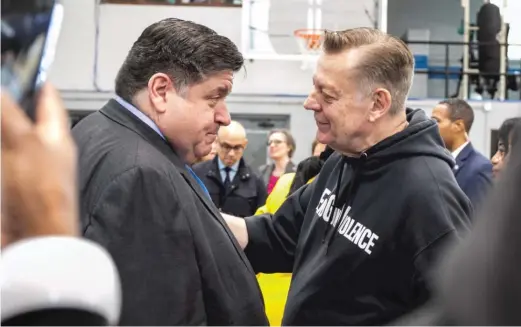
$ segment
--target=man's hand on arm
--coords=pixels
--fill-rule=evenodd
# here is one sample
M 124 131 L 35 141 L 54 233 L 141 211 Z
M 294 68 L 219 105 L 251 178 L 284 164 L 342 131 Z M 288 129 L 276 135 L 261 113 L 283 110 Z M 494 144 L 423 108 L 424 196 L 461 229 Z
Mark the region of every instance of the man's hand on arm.
M 252 266 L 256 272 L 263 272 L 267 273 L 280 272 L 291 272 L 293 266 L 293 262 L 300 231 L 312 191 L 312 184 L 309 184 L 290 195 L 274 215 L 269 214 L 265 214 L 242 218 L 235 217 L 223 213 L 222 215 L 240 245 L 244 250 Z
M 244 250 L 248 244 L 248 233 L 245 220 L 242 218 L 236 217 L 225 213 L 221 213 L 224 219 L 237 240 L 242 249 Z

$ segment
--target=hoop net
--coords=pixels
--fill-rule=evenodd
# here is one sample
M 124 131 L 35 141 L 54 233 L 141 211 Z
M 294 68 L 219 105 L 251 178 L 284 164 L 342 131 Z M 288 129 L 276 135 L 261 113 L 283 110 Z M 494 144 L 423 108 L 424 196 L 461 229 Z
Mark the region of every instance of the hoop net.
M 307 57 L 304 59 L 301 69 L 308 69 L 314 62 L 313 58 L 317 57 L 321 49 L 323 40 L 322 37 L 324 30 L 320 29 L 299 29 L 294 32 L 295 39 L 298 45 L 301 53 Z

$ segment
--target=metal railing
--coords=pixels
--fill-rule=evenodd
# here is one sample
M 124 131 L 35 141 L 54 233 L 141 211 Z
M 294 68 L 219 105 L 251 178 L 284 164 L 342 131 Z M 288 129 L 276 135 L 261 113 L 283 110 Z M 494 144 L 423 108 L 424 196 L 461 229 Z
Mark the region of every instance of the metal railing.
M 476 77 L 499 76 L 498 91 L 497 93 L 500 100 L 508 99 L 508 91 L 506 81 L 508 77 L 516 78 L 519 74 L 507 72 L 507 66 L 508 58 L 504 55 L 507 51 L 500 51 L 503 56 L 503 60 L 500 59 L 500 69 L 499 73 L 482 73 L 478 69 L 469 67 L 464 69 L 465 60 L 470 65 L 471 63 L 468 57 L 472 46 L 478 47 L 480 45 L 498 45 L 502 48 L 511 47 L 521 47 L 521 44 L 509 44 L 493 42 L 465 42 L 443 41 L 409 41 L 405 40 L 404 42 L 409 45 L 413 45 L 444 46 L 444 69 L 428 69 L 415 69 L 415 74 L 442 74 L 445 76 L 444 81 L 444 97 L 447 98 L 450 96 L 449 89 L 451 76 L 459 76 L 463 91 L 457 90 L 459 97 L 465 99 L 469 98 L 469 87 L 471 84 L 469 77 Z M 456 72 L 450 69 L 451 65 L 450 46 L 463 46 L 463 51 L 461 61 L 461 70 Z M 521 60 L 519 60 L 519 65 L 514 67 L 510 66 L 509 69 L 521 69 Z M 520 87 L 519 99 L 521 99 L 521 85 Z M 467 56 L 463 55 L 466 51 Z

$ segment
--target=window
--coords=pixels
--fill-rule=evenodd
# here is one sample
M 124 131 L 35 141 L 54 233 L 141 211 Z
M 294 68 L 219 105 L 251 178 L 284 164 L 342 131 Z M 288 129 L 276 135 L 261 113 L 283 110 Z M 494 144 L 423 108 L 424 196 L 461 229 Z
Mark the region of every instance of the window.
M 101 0 L 101 3 L 118 4 L 132 4 L 155 5 L 169 5 L 200 6 L 242 6 L 242 0 Z

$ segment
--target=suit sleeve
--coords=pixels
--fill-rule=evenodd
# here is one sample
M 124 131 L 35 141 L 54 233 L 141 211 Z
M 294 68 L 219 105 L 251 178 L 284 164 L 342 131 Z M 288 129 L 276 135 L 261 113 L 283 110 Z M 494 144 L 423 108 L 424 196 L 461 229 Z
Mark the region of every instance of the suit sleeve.
M 134 168 L 121 174 L 108 184 L 90 215 L 90 222 L 84 232 L 85 236 L 103 245 L 113 257 L 121 277 L 123 294 L 121 324 L 126 325 L 182 325 L 205 324 L 205 317 L 193 313 L 202 311 L 195 307 L 200 291 L 199 273 L 194 253 L 193 242 L 183 209 L 167 173 L 163 173 L 147 168 Z
M 248 235 L 248 244 L 245 251 L 251 264 L 256 272 L 270 273 L 279 272 L 292 272 L 295 250 L 307 207 L 311 196 L 312 190 L 314 184 L 308 184 L 300 189 L 289 197 L 286 200 L 275 214 L 266 214 L 255 216 L 245 218 Z
M 484 167 L 480 172 L 473 177 L 471 183 L 466 188 L 466 194 L 469 198 L 475 209 L 480 209 L 481 205 L 486 197 L 492 183 L 491 169 L 490 167 Z M 488 172 L 486 169 L 488 168 Z

